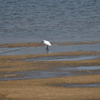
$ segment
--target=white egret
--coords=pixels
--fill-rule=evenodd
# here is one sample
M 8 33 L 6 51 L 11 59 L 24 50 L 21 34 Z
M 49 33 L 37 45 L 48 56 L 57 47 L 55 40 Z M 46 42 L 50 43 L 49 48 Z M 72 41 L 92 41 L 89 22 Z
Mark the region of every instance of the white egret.
M 42 43 L 43 43 L 47 46 L 46 49 L 47 50 L 49 50 L 49 46 L 51 46 L 51 43 L 49 41 L 45 40 L 43 40 Z

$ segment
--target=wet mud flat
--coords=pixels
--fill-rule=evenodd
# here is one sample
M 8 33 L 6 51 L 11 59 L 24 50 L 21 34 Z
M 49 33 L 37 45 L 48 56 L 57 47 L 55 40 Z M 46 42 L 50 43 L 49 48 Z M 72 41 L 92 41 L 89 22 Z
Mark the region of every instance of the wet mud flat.
M 68 52 L 58 53 L 46 54 L 42 54 L 24 55 L 0 56 L 0 80 L 10 80 L 27 79 L 35 79 L 40 78 L 38 79 L 45 78 L 49 78 L 62 77 L 69 76 L 84 75 L 95 74 L 99 74 L 100 72 L 100 52 L 85 52 L 80 51 L 76 52 Z
M 65 77 L 55 78 L 39 79 L 21 80 L 0 81 L 0 99 L 3 100 L 36 100 L 99 100 L 100 98 L 100 75 L 84 75 L 82 76 L 73 76 Z
M 81 52 L 67 52 L 50 54 L 22 55 L 4 56 L 0 56 L 0 80 L 1 78 L 0 85 L 0 99 L 3 100 L 30 100 L 34 99 L 35 100 L 63 100 L 67 99 L 70 100 L 99 100 L 100 98 L 100 94 L 99 96 L 100 90 L 100 59 L 98 55 L 100 55 L 100 52 L 85 52 L 79 51 Z M 51 59 L 56 59 L 56 61 L 51 61 Z M 36 57 L 37 61 L 34 60 Z M 84 58 L 82 61 L 82 56 Z M 77 57 L 81 59 L 77 59 Z M 70 60 L 73 59 L 74 57 L 74 60 Z M 88 55 L 88 60 L 87 58 Z
M 38 54 L 18 55 L 10 55 L 0 56 L 0 99 L 3 100 L 52 100 L 99 100 L 100 98 L 100 94 L 99 96 L 100 90 L 100 52 L 96 51 L 75 51 L 73 52 L 51 53 L 43 54 Z
M 0 56 L 0 66 L 2 73 L 7 71 L 8 72 L 26 71 L 35 70 L 49 70 L 49 68 L 62 67 L 66 66 L 69 67 L 87 66 L 99 66 L 100 64 L 100 52 L 95 52 L 97 51 L 91 52 L 77 51 L 75 52 L 69 52 L 55 53 L 43 54 L 23 55 L 14 55 Z

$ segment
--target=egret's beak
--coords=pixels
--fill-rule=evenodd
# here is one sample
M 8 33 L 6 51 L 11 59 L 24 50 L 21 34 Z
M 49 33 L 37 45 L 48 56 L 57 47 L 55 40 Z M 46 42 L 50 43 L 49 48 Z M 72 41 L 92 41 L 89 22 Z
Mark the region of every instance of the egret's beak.
M 44 41 L 40 42 L 43 43 L 43 42 Z

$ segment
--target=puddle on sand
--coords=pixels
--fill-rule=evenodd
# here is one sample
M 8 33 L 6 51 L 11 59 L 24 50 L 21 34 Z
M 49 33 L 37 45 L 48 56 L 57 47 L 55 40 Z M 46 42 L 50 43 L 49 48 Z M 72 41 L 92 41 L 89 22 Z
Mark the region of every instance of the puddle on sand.
M 100 66 L 81 66 L 79 67 L 59 67 L 59 70 L 66 71 L 78 71 L 91 70 L 96 70 L 100 69 Z
M 96 83 L 86 84 L 74 84 L 68 83 L 64 83 L 62 84 L 53 84 L 53 86 L 57 86 L 70 87 L 100 87 L 100 83 Z
M 78 56 L 80 57 L 72 58 L 60 59 L 58 59 L 46 60 L 43 61 L 67 61 L 80 60 L 84 60 L 95 59 L 99 57 L 100 56 Z
M 10 77 L 4 78 L 0 78 L 1 82 L 3 80 L 13 80 L 26 79 L 35 79 L 48 78 L 61 77 L 65 76 L 69 76 L 72 74 L 69 72 L 64 72 L 50 71 L 29 71 L 25 72 L 21 72 L 9 73 L 12 74 L 17 74 L 21 76 L 24 76 L 22 77 L 13 77 L 15 78 L 12 77 L 8 78 Z
M 24 61 L 67 61 L 80 60 L 84 60 L 95 59 L 100 57 L 100 55 L 96 55 L 94 56 L 58 56 L 46 57 L 42 57 L 32 58 L 24 59 Z
M 20 72 L 8 73 L 11 74 L 16 74 L 20 76 L 24 76 L 22 77 L 12 77 L 0 78 L 0 80 L 12 80 L 27 79 L 33 79 L 48 78 L 63 77 L 70 76 L 83 75 L 96 74 L 100 74 L 100 71 L 98 72 L 94 70 L 100 70 L 100 66 L 85 66 L 87 67 L 83 66 L 85 67 L 52 67 L 50 71 L 32 71 Z M 80 71 L 84 71 L 86 72 L 82 73 L 81 73 Z M 75 73 L 74 74 L 75 71 L 79 71 L 79 72 Z M 92 70 L 88 72 L 89 71 L 86 71 L 84 70 Z

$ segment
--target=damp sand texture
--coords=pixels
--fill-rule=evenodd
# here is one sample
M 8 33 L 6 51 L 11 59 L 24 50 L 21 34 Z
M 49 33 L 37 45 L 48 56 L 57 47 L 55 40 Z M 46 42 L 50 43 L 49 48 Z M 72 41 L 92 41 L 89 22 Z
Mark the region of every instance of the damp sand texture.
M 86 87 L 81 86 L 82 84 L 86 85 L 93 84 L 100 84 L 100 75 L 98 74 L 92 74 L 88 75 L 73 76 L 65 77 L 52 78 L 38 79 L 34 79 L 20 80 L 16 80 L 0 81 L 0 99 L 3 100 L 99 100 L 100 98 L 100 86 Z M 80 51 L 82 52 L 69 52 L 63 53 L 45 54 L 27 55 L 20 55 L 4 56 L 0 56 L 0 61 L 1 59 L 0 65 L 1 71 L 0 69 L 1 74 L 0 77 L 22 77 L 15 74 L 7 74 L 7 73 L 19 71 L 19 72 L 35 70 L 48 70 L 52 67 L 57 67 L 58 65 L 62 67 L 63 66 L 75 67 L 80 66 L 99 66 L 100 64 L 100 58 L 90 59 L 86 60 L 68 61 L 23 61 L 26 59 L 32 58 L 45 57 L 50 56 L 50 57 L 66 55 L 69 56 L 95 55 L 99 55 L 100 53 L 100 52 L 84 52 Z M 78 87 L 74 86 L 74 87 L 65 86 L 62 84 L 80 84 L 80 87 Z
M 100 83 L 100 75 L 85 75 L 83 76 L 75 76 L 67 77 L 57 78 L 41 79 L 24 80 L 7 81 L 0 81 L 0 99 L 3 100 L 99 100 L 100 98 L 100 87 L 70 87 L 58 86 L 58 84 L 68 83 L 75 84 L 73 83 L 81 84 L 85 84 Z M 54 85 L 55 84 L 57 85 Z

